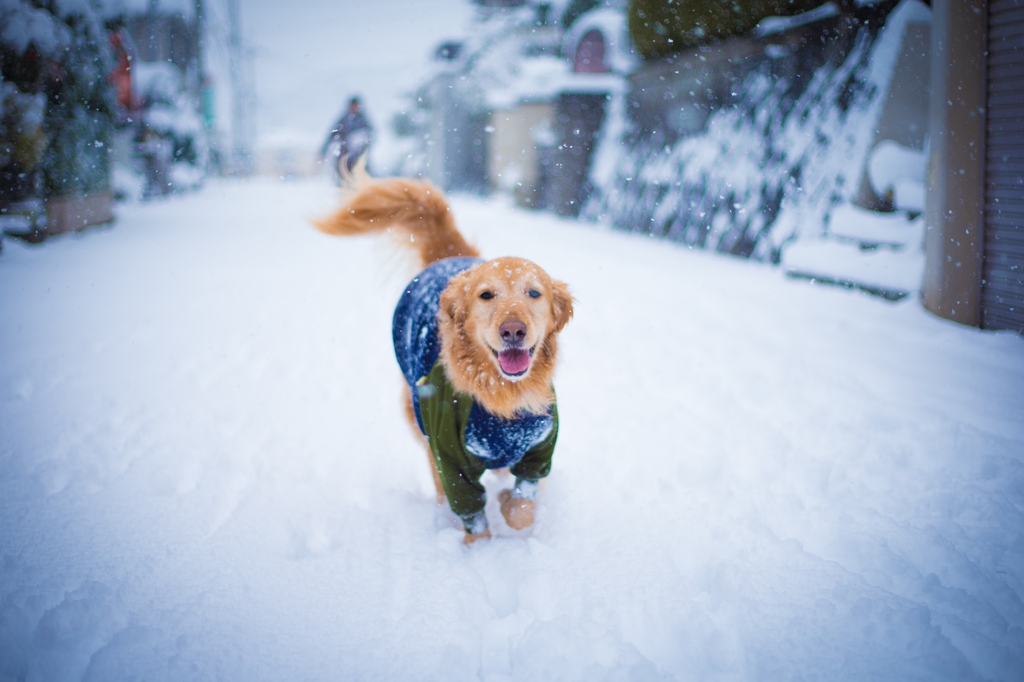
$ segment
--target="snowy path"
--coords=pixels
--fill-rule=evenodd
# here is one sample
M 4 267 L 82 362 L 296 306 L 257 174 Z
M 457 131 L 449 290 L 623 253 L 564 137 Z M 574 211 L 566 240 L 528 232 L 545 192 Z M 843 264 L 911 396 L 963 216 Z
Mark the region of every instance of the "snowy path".
M 1024 671 L 1024 339 L 959 327 L 931 317 L 913 300 L 894 305 L 856 293 L 785 280 L 779 270 L 510 209 L 498 202 L 456 198 L 457 221 L 488 254 L 530 257 L 572 286 L 580 302 L 566 333 L 557 383 L 563 430 L 535 529 L 512 533 L 489 507 L 496 539 L 465 550 L 451 516 L 434 506 L 425 458 L 408 433 L 398 410 L 399 375 L 389 344 L 390 311 L 409 271 L 380 244 L 324 238 L 303 221 L 330 208 L 333 193 L 325 183 L 214 185 L 200 195 L 120 208 L 117 226 L 28 248 L 6 240 L 0 263 L 0 680 L 522 680 L 1023 679 Z

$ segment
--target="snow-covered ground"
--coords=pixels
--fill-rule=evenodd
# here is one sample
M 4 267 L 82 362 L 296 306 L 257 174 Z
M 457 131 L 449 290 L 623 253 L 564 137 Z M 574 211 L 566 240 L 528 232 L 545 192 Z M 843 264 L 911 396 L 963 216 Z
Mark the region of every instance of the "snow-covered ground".
M 465 548 L 451 514 L 435 506 L 425 457 L 409 434 L 399 409 L 400 376 L 390 349 L 390 315 L 409 271 L 380 244 L 322 237 L 305 222 L 331 207 L 334 193 L 324 181 L 293 184 L 212 184 L 199 194 L 121 207 L 117 225 L 51 240 L 36 249 L 5 241 L 0 273 L 0 681 L 12 680 L 914 680 L 1023 679 L 1024 660 L 1024 340 L 1014 334 L 983 332 L 933 318 L 911 297 L 895 305 L 857 292 L 787 279 L 780 269 L 469 198 L 455 198 L 457 220 L 487 254 L 528 256 L 574 287 L 577 317 L 565 330 L 557 383 L 563 429 L 535 528 L 513 533 L 489 507 L 494 539 Z

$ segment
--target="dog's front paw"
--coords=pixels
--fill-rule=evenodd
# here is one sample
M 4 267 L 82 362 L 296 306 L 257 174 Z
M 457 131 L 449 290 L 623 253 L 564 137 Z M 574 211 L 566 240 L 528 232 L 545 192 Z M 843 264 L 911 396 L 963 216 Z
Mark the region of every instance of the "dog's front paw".
M 466 533 L 463 539 L 463 545 L 469 545 L 479 540 L 483 539 L 487 539 L 491 537 L 489 530 L 485 530 L 484 533 L 474 534 L 467 532 Z
M 535 503 L 531 500 L 513 497 L 512 490 L 504 490 L 499 493 L 500 509 L 509 527 L 518 530 L 531 526 L 534 520 Z

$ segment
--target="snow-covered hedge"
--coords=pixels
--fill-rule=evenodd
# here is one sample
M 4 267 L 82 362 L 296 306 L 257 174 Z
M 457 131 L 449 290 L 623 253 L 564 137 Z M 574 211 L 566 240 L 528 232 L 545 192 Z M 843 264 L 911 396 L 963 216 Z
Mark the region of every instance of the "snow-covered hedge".
M 100 9 L 92 0 L 58 0 L 47 3 L 36 3 L 25 0 L 0 0 L 0 61 L 3 77 L 0 141 L 0 167 L 17 170 L 20 177 L 30 177 L 41 169 L 46 193 L 50 196 L 83 193 L 108 188 L 110 173 L 108 154 L 112 126 L 113 92 L 108 78 L 111 62 Z M 37 192 L 35 187 L 25 187 L 20 192 Z M 40 110 L 46 112 L 40 122 Z
M 892 2 L 862 8 L 857 13 L 831 18 L 805 30 L 822 35 L 822 40 L 758 42 L 751 39 L 739 47 L 701 48 L 658 63 L 658 68 L 634 76 L 632 95 L 615 99 L 590 175 L 596 189 L 582 213 L 585 217 L 606 219 L 618 227 L 652 234 L 698 247 L 777 262 L 784 243 L 828 224 L 829 213 L 838 204 L 851 202 L 858 188 L 907 20 L 928 12 L 918 1 L 908 0 L 891 12 Z M 741 59 L 727 50 L 748 49 Z M 653 102 L 663 102 L 663 108 L 652 113 Z
M 50 141 L 43 161 L 46 188 L 48 195 L 63 195 L 93 192 L 109 188 L 110 176 L 109 146 L 112 132 L 115 95 L 109 78 L 112 62 L 107 35 L 97 9 L 89 2 L 64 3 L 68 10 L 60 17 L 69 29 L 71 39 L 61 54 L 56 74 L 47 87 L 48 100 L 46 126 Z
M 177 190 L 198 186 L 205 175 L 208 145 L 200 116 L 183 82 L 181 72 L 169 62 L 137 62 L 133 67 L 138 95 L 143 104 L 143 122 L 146 129 L 172 142 L 173 146 L 172 161 L 173 167 L 188 165 L 172 172 L 179 179 L 173 184 Z
M 666 56 L 696 46 L 751 32 L 764 20 L 770 17 L 787 17 L 811 11 L 822 5 L 822 0 L 734 0 L 730 2 L 719 0 L 632 0 L 629 19 L 632 37 L 640 53 L 646 58 Z M 835 0 L 846 9 L 852 9 L 856 0 Z

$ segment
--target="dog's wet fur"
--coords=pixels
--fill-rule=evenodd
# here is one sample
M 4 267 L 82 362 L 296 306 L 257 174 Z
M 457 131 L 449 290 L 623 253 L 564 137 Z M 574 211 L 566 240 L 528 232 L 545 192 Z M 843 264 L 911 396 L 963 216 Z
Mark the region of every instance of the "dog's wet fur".
M 453 278 L 440 296 L 439 323 L 441 357 L 447 376 L 456 390 L 469 395 L 490 413 L 505 419 L 519 414 L 542 414 L 552 402 L 551 384 L 557 358 L 557 336 L 573 316 L 573 299 L 566 284 L 552 278 L 533 262 L 518 257 L 501 257 L 472 267 Z M 480 257 L 479 251 L 467 242 L 456 227 L 450 208 L 442 192 L 426 182 L 400 178 L 374 179 L 358 168 L 345 182 L 345 204 L 331 216 L 313 223 L 320 231 L 333 235 L 351 236 L 386 233 L 417 254 L 421 269 L 443 258 L 459 256 Z
M 503 257 L 478 264 L 454 277 L 440 296 L 438 311 L 440 355 L 446 375 L 456 391 L 467 394 L 489 413 L 508 420 L 520 414 L 544 414 L 555 399 L 551 388 L 557 357 L 557 337 L 573 315 L 573 298 L 566 284 L 550 277 L 542 268 L 523 258 Z M 344 204 L 331 216 L 313 222 L 317 229 L 331 235 L 348 236 L 387 234 L 418 257 L 420 269 L 448 257 L 480 257 L 479 251 L 467 241 L 457 229 L 448 203 L 442 192 L 426 182 L 400 178 L 372 179 L 358 163 L 354 171 L 344 179 Z M 408 388 L 404 398 L 406 418 L 423 444 L 427 446 L 416 424 Z M 444 494 L 432 455 L 430 459 L 439 502 L 443 502 Z M 532 501 L 528 518 L 532 524 Z

